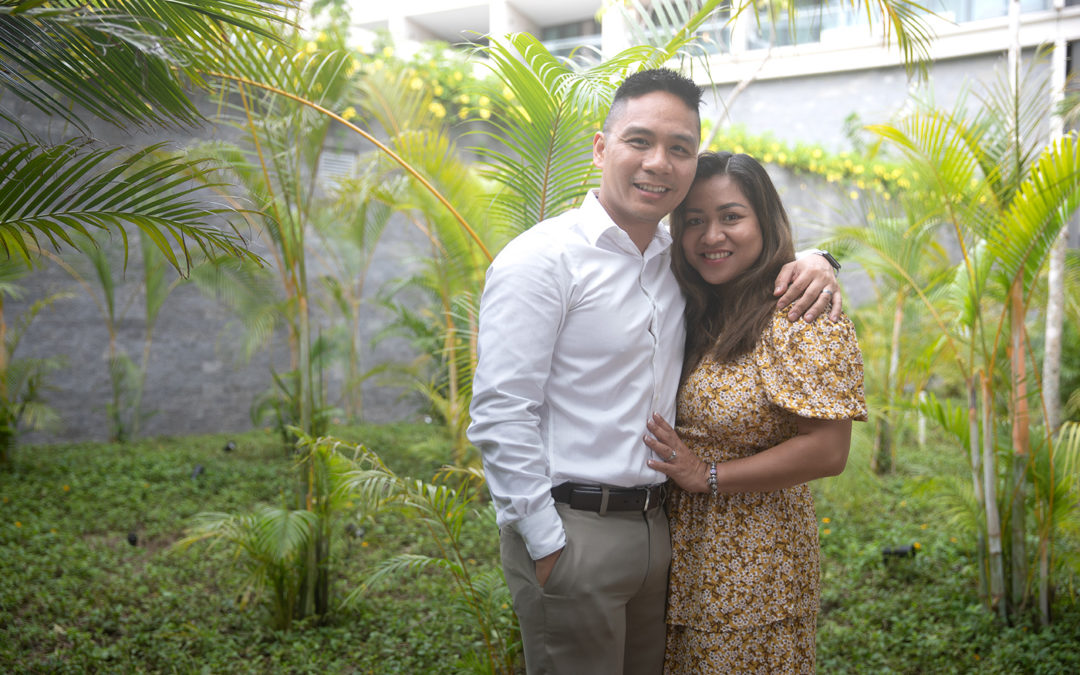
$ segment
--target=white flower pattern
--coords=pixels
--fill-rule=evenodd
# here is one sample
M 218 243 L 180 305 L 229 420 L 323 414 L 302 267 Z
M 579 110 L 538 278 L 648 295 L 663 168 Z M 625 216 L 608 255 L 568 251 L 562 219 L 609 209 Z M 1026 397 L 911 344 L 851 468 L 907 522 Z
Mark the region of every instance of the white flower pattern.
M 712 495 L 674 490 L 669 503 L 673 556 L 670 576 L 667 618 L 669 633 L 666 672 L 756 672 L 746 659 L 768 653 L 764 673 L 777 653 L 792 656 L 791 667 L 772 672 L 814 672 L 814 633 L 820 593 L 817 521 L 808 484 L 771 492 Z M 790 322 L 779 309 L 753 351 L 726 364 L 706 357 L 690 375 L 679 392 L 677 430 L 687 446 L 706 462 L 721 462 L 754 454 L 796 435 L 797 417 L 866 420 L 862 359 L 852 322 L 845 315 L 840 321 Z M 786 641 L 761 650 L 762 642 Z

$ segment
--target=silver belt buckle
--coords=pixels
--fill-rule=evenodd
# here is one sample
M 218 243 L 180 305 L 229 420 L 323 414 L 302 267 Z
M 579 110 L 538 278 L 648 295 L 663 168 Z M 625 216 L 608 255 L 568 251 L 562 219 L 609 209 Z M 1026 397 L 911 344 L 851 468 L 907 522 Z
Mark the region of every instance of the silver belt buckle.
M 646 492 L 645 505 L 644 503 L 643 511 L 647 511 L 649 507 L 650 503 L 651 495 L 651 488 L 646 487 L 648 488 L 644 488 Z

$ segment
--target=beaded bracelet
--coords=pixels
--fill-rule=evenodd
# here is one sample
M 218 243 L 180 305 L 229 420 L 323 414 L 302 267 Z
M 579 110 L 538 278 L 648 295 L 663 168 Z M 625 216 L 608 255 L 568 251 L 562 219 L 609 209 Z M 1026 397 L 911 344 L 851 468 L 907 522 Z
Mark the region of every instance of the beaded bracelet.
M 711 495 L 715 496 L 718 494 L 717 471 L 716 463 L 714 461 L 710 466 L 707 482 Z

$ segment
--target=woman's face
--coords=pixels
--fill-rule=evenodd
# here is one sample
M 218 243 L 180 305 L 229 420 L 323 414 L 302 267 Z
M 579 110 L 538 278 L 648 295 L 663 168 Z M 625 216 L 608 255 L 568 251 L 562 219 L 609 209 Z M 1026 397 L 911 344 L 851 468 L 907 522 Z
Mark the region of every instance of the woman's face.
M 694 183 L 685 200 L 684 225 L 681 240 L 682 249 L 690 265 L 711 285 L 720 285 L 737 278 L 757 261 L 763 249 L 762 235 L 756 214 L 736 182 L 727 175 L 719 175 Z

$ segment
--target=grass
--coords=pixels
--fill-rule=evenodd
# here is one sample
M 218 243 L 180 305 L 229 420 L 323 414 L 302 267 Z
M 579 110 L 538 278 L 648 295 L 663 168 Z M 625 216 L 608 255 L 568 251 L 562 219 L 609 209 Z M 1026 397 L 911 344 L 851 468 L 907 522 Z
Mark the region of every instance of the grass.
M 195 513 L 205 511 L 244 512 L 257 503 L 275 503 L 289 488 L 289 462 L 276 437 L 259 431 L 244 434 L 152 439 L 124 446 L 91 443 L 18 449 L 14 464 L 0 475 L 0 673 L 174 672 L 185 673 L 455 673 L 464 669 L 457 659 L 471 651 L 479 638 L 468 618 L 452 609 L 450 578 L 431 570 L 371 593 L 356 609 L 336 613 L 325 626 L 300 626 L 286 634 L 268 629 L 260 605 L 235 596 L 240 573 L 230 550 L 197 545 L 185 552 L 172 548 Z M 970 534 L 957 523 L 929 477 L 967 475 L 961 454 L 943 445 L 924 451 L 902 450 L 896 475 L 881 481 L 867 472 L 868 453 L 858 439 L 844 475 L 815 484 L 823 554 L 823 589 L 818 648 L 819 673 L 1080 673 L 1080 602 L 1059 590 L 1053 627 L 1042 628 L 1029 620 L 1007 627 L 979 607 Z M 451 450 L 448 441 L 432 426 L 402 424 L 337 430 L 342 439 L 365 442 L 401 474 L 428 479 Z M 420 550 L 416 528 L 399 514 L 387 514 L 366 525 L 364 537 L 335 540 L 336 589 L 344 595 L 374 562 L 397 552 Z M 462 535 L 479 571 L 497 566 L 497 534 L 477 519 Z M 921 546 L 917 556 L 882 564 L 881 547 L 916 542 Z M 236 441 L 236 451 L 224 453 L 227 440 Z

